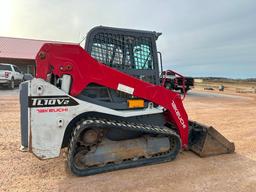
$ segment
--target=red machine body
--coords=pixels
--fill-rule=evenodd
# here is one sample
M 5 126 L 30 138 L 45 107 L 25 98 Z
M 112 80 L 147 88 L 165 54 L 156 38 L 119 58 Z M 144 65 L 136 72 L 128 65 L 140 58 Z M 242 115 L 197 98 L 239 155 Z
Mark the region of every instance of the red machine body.
M 188 148 L 188 136 L 189 132 L 188 117 L 183 105 L 180 95 L 163 87 L 149 83 L 128 75 L 105 65 L 92 58 L 83 48 L 78 45 L 54 44 L 45 44 L 40 50 L 36 58 L 37 68 L 35 77 L 47 80 L 47 74 L 51 73 L 61 78 L 64 73 L 72 76 L 72 82 L 70 90 L 70 95 L 75 97 L 90 84 L 93 83 L 110 88 L 110 89 L 117 90 L 120 83 L 134 89 L 132 95 L 147 100 L 163 107 L 166 119 L 166 122 L 170 122 L 176 126 L 181 139 L 183 148 Z
M 182 149 L 190 150 L 202 157 L 230 153 L 234 152 L 235 148 L 234 144 L 229 141 L 214 128 L 189 120 L 180 95 L 172 90 L 179 90 L 184 92 L 188 90 L 187 81 L 182 75 L 171 71 L 163 72 L 159 77 L 159 68 L 156 41 L 160 34 L 155 32 L 98 26 L 94 28 L 87 34 L 86 43 L 84 49 L 78 45 L 48 43 L 41 47 L 36 57 L 36 78 L 27 79 L 20 85 L 21 127 L 21 149 L 24 151 L 28 150 L 41 159 L 48 159 L 58 157 L 62 149 L 67 147 L 67 165 L 71 172 L 78 176 L 86 176 L 111 171 L 166 162 L 174 160 Z

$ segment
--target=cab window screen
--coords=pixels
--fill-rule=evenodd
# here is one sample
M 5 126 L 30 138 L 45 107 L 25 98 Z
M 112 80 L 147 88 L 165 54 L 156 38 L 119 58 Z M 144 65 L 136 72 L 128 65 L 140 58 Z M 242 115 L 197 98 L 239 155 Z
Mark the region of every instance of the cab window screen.
M 152 50 L 151 39 L 146 37 L 136 37 L 118 34 L 102 33 L 98 33 L 93 37 L 93 41 L 91 53 L 92 57 L 105 64 L 112 67 L 120 69 L 153 69 L 153 64 L 152 57 L 153 59 Z
M 150 47 L 148 45 L 140 44 L 142 45 L 135 46 L 133 52 L 134 53 L 135 67 L 137 69 L 152 69 L 153 65 L 152 63 L 151 52 Z

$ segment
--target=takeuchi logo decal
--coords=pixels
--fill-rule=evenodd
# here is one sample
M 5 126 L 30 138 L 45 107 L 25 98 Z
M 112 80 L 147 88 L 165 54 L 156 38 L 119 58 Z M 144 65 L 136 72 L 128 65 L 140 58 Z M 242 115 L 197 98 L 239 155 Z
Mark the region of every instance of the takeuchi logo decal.
M 184 129 L 187 127 L 182 117 L 180 112 L 177 107 L 174 101 L 172 99 L 172 104 L 171 104 L 173 109 L 174 109 L 175 112 L 177 117 L 178 117 L 179 120 L 181 124 Z
M 53 107 L 55 108 L 37 108 L 36 112 L 37 111 L 39 113 L 53 113 L 51 112 L 55 113 L 68 112 L 68 108 L 66 107 L 57 107 L 59 108 Z
M 69 96 L 34 96 L 36 97 L 31 96 L 30 98 L 29 96 L 29 107 L 33 108 L 36 107 L 52 107 L 69 106 L 74 106 L 80 104 Z

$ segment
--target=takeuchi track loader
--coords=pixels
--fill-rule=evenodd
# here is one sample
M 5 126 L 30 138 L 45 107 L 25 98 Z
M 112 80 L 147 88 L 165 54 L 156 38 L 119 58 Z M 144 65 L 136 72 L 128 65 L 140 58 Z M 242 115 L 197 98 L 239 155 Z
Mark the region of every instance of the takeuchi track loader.
M 92 29 L 87 36 L 85 49 L 77 45 L 47 43 L 42 46 L 36 57 L 36 77 L 21 84 L 20 89 L 21 123 L 21 138 L 22 149 L 31 152 L 41 159 L 46 159 L 58 157 L 62 148 L 68 147 L 67 163 L 69 168 L 74 175 L 83 176 L 121 169 L 165 162 L 173 160 L 181 150 L 191 150 L 202 157 L 234 152 L 234 144 L 230 142 L 213 128 L 189 120 L 180 95 L 160 85 L 159 74 L 158 53 L 156 47 L 156 41 L 160 34 L 155 32 L 114 28 L 100 26 Z

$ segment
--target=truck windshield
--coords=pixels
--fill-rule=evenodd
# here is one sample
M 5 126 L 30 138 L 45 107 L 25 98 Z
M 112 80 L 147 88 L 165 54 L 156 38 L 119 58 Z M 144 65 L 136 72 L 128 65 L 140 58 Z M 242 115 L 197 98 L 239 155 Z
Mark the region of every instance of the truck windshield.
M 11 70 L 11 66 L 9 65 L 4 65 L 0 64 L 0 70 L 12 71 Z

